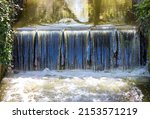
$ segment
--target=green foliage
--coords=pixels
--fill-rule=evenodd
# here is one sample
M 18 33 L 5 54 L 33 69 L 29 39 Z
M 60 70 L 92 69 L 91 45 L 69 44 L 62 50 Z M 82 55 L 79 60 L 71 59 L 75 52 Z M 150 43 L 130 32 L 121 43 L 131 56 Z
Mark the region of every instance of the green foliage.
M 143 0 L 137 5 L 136 6 L 136 13 L 138 20 L 138 21 L 140 24 L 141 31 L 145 34 L 143 35 L 147 35 L 150 28 L 150 0 Z
M 12 1 L 10 0 L 0 0 L 0 64 L 9 65 L 10 63 L 11 57 L 12 41 L 12 29 L 11 25 L 13 20 L 12 18 L 12 14 L 14 14 L 14 5 Z
M 148 69 L 150 73 L 150 51 L 149 53 L 150 49 L 150 0 L 143 0 L 137 5 L 136 6 L 136 14 L 138 19 L 139 25 L 140 30 L 148 40 L 148 45 L 149 43 L 148 48 L 148 60 L 149 58 L 148 65 Z

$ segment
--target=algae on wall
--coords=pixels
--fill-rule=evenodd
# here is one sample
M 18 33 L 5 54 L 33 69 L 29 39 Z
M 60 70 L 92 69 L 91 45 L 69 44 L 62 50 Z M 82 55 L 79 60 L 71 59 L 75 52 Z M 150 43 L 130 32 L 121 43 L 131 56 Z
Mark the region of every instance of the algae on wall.
M 0 64 L 0 82 L 4 76 L 6 72 L 6 69 L 4 65 Z
M 149 29 L 149 33 L 148 37 L 149 35 L 148 42 L 148 69 L 150 73 L 150 31 Z

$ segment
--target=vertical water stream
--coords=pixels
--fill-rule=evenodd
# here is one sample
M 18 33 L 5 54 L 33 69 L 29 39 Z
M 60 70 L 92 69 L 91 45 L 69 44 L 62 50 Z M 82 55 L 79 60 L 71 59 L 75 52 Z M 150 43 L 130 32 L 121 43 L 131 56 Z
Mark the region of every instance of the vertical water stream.
M 96 29 L 87 29 L 89 30 L 83 28 L 82 30 L 78 29 L 55 29 L 48 28 L 47 30 L 39 29 L 24 29 L 18 30 L 16 34 L 16 38 L 14 44 L 14 63 L 15 69 L 24 70 L 43 70 L 44 68 L 48 68 L 52 70 L 69 69 L 83 69 L 106 70 L 116 68 L 116 67 L 126 69 L 131 69 L 140 66 L 141 57 L 141 53 L 140 40 L 137 30 L 134 28 L 127 29 L 123 28 L 119 29 L 112 27 L 97 26 Z

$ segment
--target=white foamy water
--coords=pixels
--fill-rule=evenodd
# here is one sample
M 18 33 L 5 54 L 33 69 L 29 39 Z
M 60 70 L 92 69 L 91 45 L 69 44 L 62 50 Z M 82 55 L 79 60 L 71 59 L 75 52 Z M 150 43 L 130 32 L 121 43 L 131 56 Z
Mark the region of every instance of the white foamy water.
M 65 1 L 67 4 L 69 8 L 75 15 L 79 21 L 84 22 L 88 22 L 89 17 L 88 14 L 88 0 L 65 0 Z
M 89 102 L 97 101 L 95 102 L 103 101 L 107 102 L 108 101 L 142 101 L 143 97 L 142 91 L 132 82 L 130 81 L 136 77 L 141 76 L 146 74 L 144 69 L 140 69 L 132 71 L 126 71 L 126 72 L 118 70 L 114 71 L 95 72 L 93 71 L 74 70 L 68 71 L 51 71 L 48 69 L 41 71 L 25 72 L 21 72 L 10 77 L 4 79 L 2 83 L 1 92 L 3 91 L 4 96 L 2 97 L 2 101 L 9 101 L 14 102 L 18 101 L 25 102 L 31 102 L 29 101 L 38 102 L 68 102 L 72 101 L 76 102 L 81 101 L 79 102 L 84 102 L 91 101 Z M 131 77 L 130 80 L 126 80 L 126 77 Z

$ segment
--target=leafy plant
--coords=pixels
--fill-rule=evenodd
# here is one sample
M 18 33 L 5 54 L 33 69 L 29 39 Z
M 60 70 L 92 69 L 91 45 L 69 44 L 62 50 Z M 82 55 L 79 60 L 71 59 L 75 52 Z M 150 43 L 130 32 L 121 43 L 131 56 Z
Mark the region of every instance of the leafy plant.
M 148 57 L 149 59 L 148 64 L 148 69 L 150 73 L 150 0 L 143 0 L 139 3 L 141 4 L 136 5 L 136 14 L 138 19 L 139 25 L 140 30 L 148 40 L 149 43 L 148 48 Z
M 11 56 L 12 44 L 13 37 L 12 24 L 14 20 L 15 17 L 14 17 L 16 13 L 16 5 L 14 3 L 15 0 L 0 0 L 0 64 L 9 65 L 11 60 Z
M 148 35 L 148 31 L 150 30 L 150 0 L 142 0 L 138 5 L 137 3 L 136 8 L 135 11 L 136 9 L 136 13 L 138 20 L 140 29 L 143 33 L 144 35 Z

